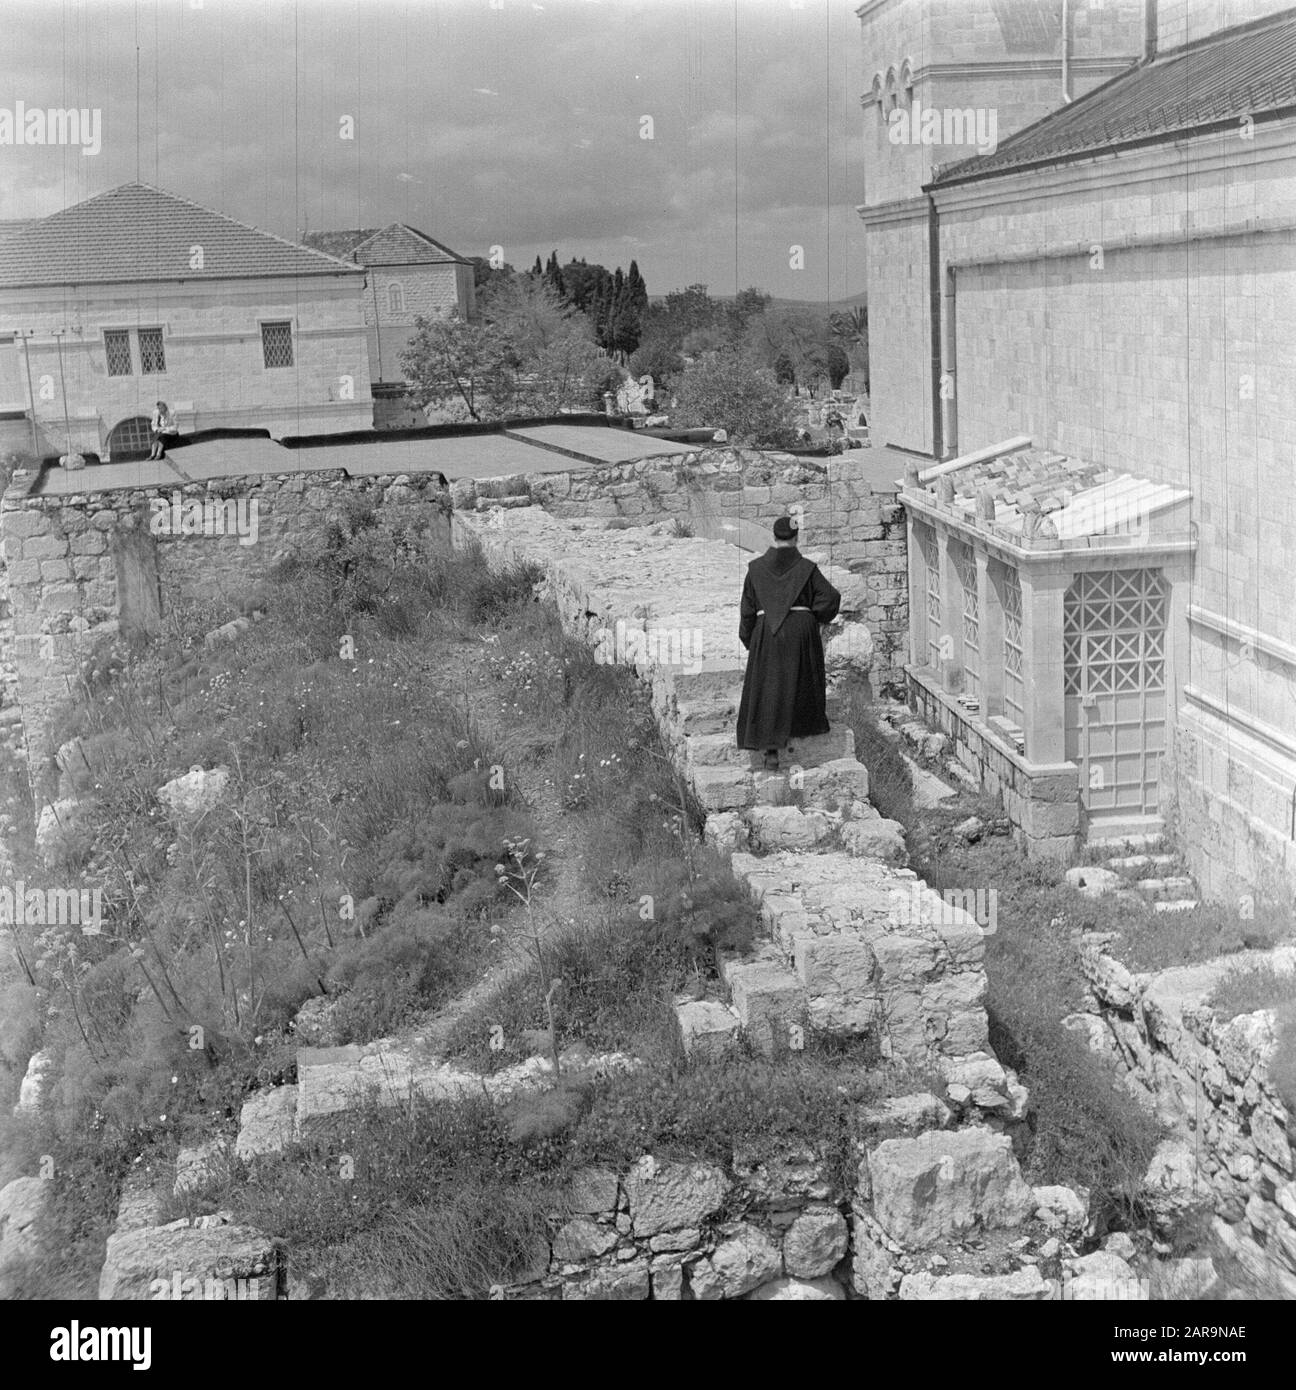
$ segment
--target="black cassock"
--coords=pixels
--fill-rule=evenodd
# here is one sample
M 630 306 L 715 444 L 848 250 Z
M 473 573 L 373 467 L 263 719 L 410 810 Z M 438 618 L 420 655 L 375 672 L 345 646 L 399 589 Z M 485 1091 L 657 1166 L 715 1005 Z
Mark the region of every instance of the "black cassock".
M 737 725 L 737 744 L 742 749 L 763 750 L 782 748 L 791 739 L 829 732 L 825 703 L 826 681 L 820 625 L 831 621 L 838 613 L 842 597 L 814 564 L 793 547 L 773 547 L 749 564 L 741 598 L 739 638 L 749 653 Z

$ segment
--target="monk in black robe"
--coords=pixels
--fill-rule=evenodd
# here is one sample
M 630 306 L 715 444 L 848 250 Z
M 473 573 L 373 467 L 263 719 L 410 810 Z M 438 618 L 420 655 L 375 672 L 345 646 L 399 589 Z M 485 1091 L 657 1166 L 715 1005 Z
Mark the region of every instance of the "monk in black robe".
M 796 528 L 789 517 L 781 517 L 773 525 L 774 546 L 749 564 L 741 598 L 739 638 L 749 653 L 737 723 L 737 744 L 742 749 L 764 750 L 766 769 L 777 770 L 779 752 L 793 739 L 827 733 L 825 664 L 820 628 L 838 614 L 842 595 L 824 578 L 817 565 L 796 549 Z

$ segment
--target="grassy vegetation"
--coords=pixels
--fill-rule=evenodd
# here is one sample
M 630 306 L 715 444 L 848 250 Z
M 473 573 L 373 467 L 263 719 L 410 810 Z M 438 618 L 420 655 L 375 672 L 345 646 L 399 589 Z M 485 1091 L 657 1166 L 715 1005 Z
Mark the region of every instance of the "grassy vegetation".
M 50 1155 L 56 1176 L 50 1267 L 29 1288 L 59 1288 L 80 1277 L 78 1251 L 102 1238 L 129 1160 L 167 1154 L 222 1122 L 231 1123 L 250 1090 L 295 1079 L 289 1019 L 312 994 L 335 994 L 344 1037 L 373 1038 L 454 994 L 477 975 L 490 949 L 488 916 L 506 897 L 493 869 L 505 838 L 530 834 L 531 817 L 510 786 L 491 782 L 495 751 L 480 745 L 458 691 L 444 688 L 433 646 L 533 608 L 534 570 L 489 572 L 478 556 L 429 553 L 429 538 L 388 525 L 372 508 L 352 506 L 317 555 L 285 564 L 243 607 L 266 614 L 233 645 L 209 651 L 202 635 L 239 612 L 218 600 L 177 608 L 161 641 L 96 650 L 65 713 L 59 739 L 80 737 L 91 771 L 77 787 L 85 813 L 50 867 L 21 862 L 15 875 L 36 883 L 104 885 L 104 931 L 86 937 L 75 924 L 15 930 L 29 982 L 6 982 L 6 995 L 23 994 L 0 1042 L 8 1053 L 30 1043 L 34 1011 L 47 1014 L 43 1040 L 59 1074 L 36 1128 L 6 1116 L 0 1128 L 5 1171 L 30 1172 L 32 1155 Z M 194 766 L 228 768 L 227 794 L 203 814 L 174 826 L 157 800 L 157 787 Z
M 1223 1022 L 1264 1009 L 1273 1011 L 1277 1042 L 1267 1067 L 1270 1082 L 1289 1111 L 1296 1114 L 1296 973 L 1278 973 L 1271 964 L 1262 964 L 1249 968 L 1232 972 L 1217 985 L 1208 1002 Z

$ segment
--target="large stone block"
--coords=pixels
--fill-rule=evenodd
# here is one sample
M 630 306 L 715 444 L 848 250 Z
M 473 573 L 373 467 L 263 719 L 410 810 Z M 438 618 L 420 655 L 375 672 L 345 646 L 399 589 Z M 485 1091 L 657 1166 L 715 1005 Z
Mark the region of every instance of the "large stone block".
M 845 1256 L 849 1242 L 849 1231 L 843 1216 L 836 1209 L 809 1210 L 798 1216 L 784 1236 L 783 1255 L 787 1273 L 797 1278 L 811 1280 L 829 1274 Z
M 690 1267 L 690 1286 L 696 1299 L 706 1301 L 739 1298 L 782 1274 L 782 1261 L 778 1248 L 758 1228 L 743 1224 L 735 1227 L 716 1246 L 714 1250 Z
M 867 1156 L 875 1217 L 889 1236 L 907 1249 L 920 1249 L 976 1231 L 1020 1226 L 1035 1210 L 1035 1196 L 1022 1179 L 1008 1136 L 980 1128 L 954 1131 L 936 1131 L 915 1137 L 885 1140 Z
M 746 1301 L 844 1301 L 846 1292 L 835 1280 L 826 1277 L 810 1280 L 785 1277 L 773 1280 L 745 1296 Z
M 738 1016 L 721 1002 L 704 1000 L 689 1002 L 676 1006 L 676 1014 L 685 1055 L 691 1058 L 699 1056 L 715 1057 L 730 1049 L 736 1041 L 736 1034 L 741 1025 Z
M 102 1301 L 178 1298 L 184 1300 L 237 1299 L 241 1301 L 273 1301 L 277 1298 L 280 1252 L 273 1239 L 252 1228 L 231 1225 L 200 1229 L 177 1223 L 171 1226 L 142 1228 L 113 1234 L 108 1238 L 105 1263 L 100 1278 L 98 1298 Z
M 804 1026 L 807 1020 L 805 994 L 797 977 L 773 953 L 750 960 L 726 961 L 723 973 L 739 1018 L 752 1045 L 765 1055 L 772 1055 L 779 1046 L 787 1044 L 792 1024 Z
M 1056 1295 L 1056 1285 L 1043 1277 L 1036 1267 L 1029 1266 L 1005 1275 L 982 1275 L 960 1274 L 940 1276 L 925 1272 L 908 1273 L 900 1282 L 899 1297 L 902 1301 L 1051 1301 Z
M 805 851 L 831 838 L 833 831 L 832 823 L 823 815 L 815 812 L 804 813 L 796 806 L 755 806 L 748 812 L 747 819 L 753 848 L 766 853 L 781 850 Z
M 729 1185 L 723 1171 L 714 1165 L 702 1164 L 660 1163 L 650 1155 L 637 1160 L 625 1178 L 625 1186 L 635 1238 L 649 1237 L 664 1231 L 695 1227 L 720 1209 Z
M 283 1085 L 254 1094 L 244 1103 L 240 1115 L 240 1127 L 235 1146 L 236 1156 L 246 1161 L 261 1155 L 277 1153 L 293 1141 L 298 1095 L 296 1085 Z

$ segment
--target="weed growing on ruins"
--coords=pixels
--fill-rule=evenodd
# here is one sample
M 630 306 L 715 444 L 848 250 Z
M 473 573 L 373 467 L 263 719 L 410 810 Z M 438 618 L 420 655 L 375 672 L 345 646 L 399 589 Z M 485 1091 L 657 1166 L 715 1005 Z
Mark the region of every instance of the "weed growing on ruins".
M 1101 929 L 1120 933 L 1110 950 L 1133 970 L 1153 972 L 1251 949 L 1267 949 L 1296 934 L 1296 927 L 1289 910 L 1271 905 L 1239 905 L 1204 901 L 1194 908 L 1172 913 L 1141 913 L 1131 917 L 1129 910 L 1099 899 L 1094 911 L 1102 917 Z
M 191 1121 L 234 1120 L 248 1091 L 293 1078 L 289 1020 L 306 998 L 324 991 L 337 1000 L 332 1023 L 340 1038 L 369 1038 L 442 1001 L 477 974 L 491 944 L 483 913 L 502 896 L 492 870 L 506 838 L 530 833 L 529 817 L 467 724 L 456 692 L 437 690 L 439 669 L 371 605 L 372 578 L 330 553 L 316 570 L 290 567 L 254 599 L 267 616 L 218 649 L 202 641 L 207 624 L 232 618 L 237 608 L 208 603 L 172 613 L 163 639 L 142 650 L 122 649 L 79 687 L 58 737 L 79 739 L 89 770 L 68 835 L 51 849 L 50 873 L 83 873 L 104 885 L 105 929 L 95 937 L 57 926 L 15 930 L 41 1006 L 52 1014 L 44 1039 L 62 1079 L 47 1102 L 56 1172 L 84 1138 L 106 1155 L 181 1142 Z M 419 604 L 434 590 L 437 604 L 419 631 L 462 630 L 532 603 L 532 573 L 488 578 L 474 559 L 447 561 L 427 582 L 422 566 L 396 552 L 392 588 L 417 569 Z M 203 774 L 204 798 L 188 812 L 160 804 L 156 789 L 193 766 L 225 772 Z M 104 1169 L 97 1182 L 104 1191 L 121 1177 Z M 352 657 L 340 657 L 340 633 L 355 645 Z M 354 536 L 379 528 L 356 521 Z
M 908 827 L 915 819 L 912 779 L 897 739 L 883 734 L 884 725 L 872 706 L 866 688 L 853 684 L 845 698 L 844 721 L 854 733 L 855 755 L 869 771 L 869 798 L 883 817 L 895 820 Z
M 1218 984 L 1207 1001 L 1222 1021 L 1266 1009 L 1272 1011 L 1277 1042 L 1267 1064 L 1269 1080 L 1290 1112 L 1296 1113 L 1296 973 L 1278 973 L 1270 963 L 1262 963 L 1253 967 L 1233 971 Z
M 296 1261 L 309 1267 L 326 1257 L 327 1248 L 345 1244 L 346 1279 L 354 1295 L 444 1299 L 487 1297 L 491 1285 L 510 1281 L 534 1259 L 538 1243 L 549 1233 L 545 1218 L 563 1215 L 565 1166 L 553 1145 L 521 1142 L 513 1135 L 509 1112 L 482 1097 L 431 1102 L 415 1096 L 401 1106 L 363 1105 L 316 1124 L 306 1140 L 258 1171 L 257 1182 L 207 1194 L 208 1201 L 232 1201 L 238 1218 L 290 1241 Z
M 755 909 L 721 857 L 701 842 L 702 815 L 661 744 L 644 690 L 628 668 L 597 663 L 587 645 L 564 635 L 554 626 L 543 627 L 532 658 L 502 657 L 495 668 L 513 703 L 555 731 L 548 761 L 564 808 L 578 815 L 583 844 L 582 879 L 592 907 L 580 920 L 551 924 L 544 951 L 548 974 L 564 982 L 547 1003 L 538 973 L 514 974 L 458 1021 L 449 1039 L 451 1051 L 485 1068 L 508 1065 L 529 1055 L 533 1034 L 553 1024 L 566 1043 L 581 1042 L 597 1050 L 630 1050 L 645 1056 L 670 1056 L 674 1046 L 673 995 L 688 986 L 700 993 L 715 983 L 717 951 L 745 949 L 755 933 Z M 542 917 L 549 910 L 542 893 L 529 906 Z M 492 1050 L 488 1041 L 495 1026 L 502 1030 Z

